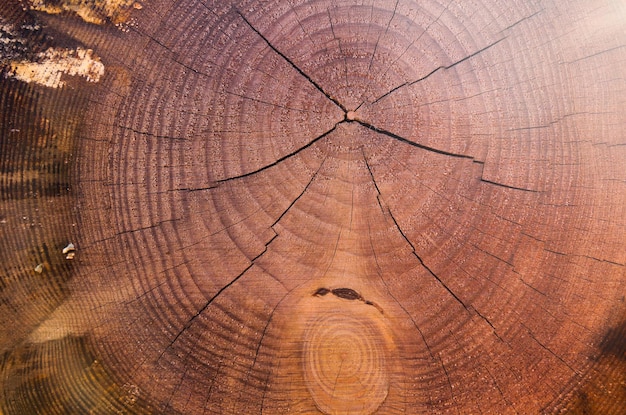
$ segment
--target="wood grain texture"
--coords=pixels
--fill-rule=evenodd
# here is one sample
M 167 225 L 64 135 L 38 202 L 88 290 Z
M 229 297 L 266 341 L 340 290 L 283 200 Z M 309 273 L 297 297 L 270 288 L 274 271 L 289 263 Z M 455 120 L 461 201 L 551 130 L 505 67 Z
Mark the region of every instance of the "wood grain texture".
M 56 2 L 11 0 L 0 6 L 0 132 L 0 264 L 0 414 L 132 413 L 180 414 L 255 413 L 620 414 L 626 406 L 626 81 L 626 6 L 620 0 L 578 1 L 231 1 L 169 0 Z M 57 83 L 42 82 L 38 71 L 58 76 Z M 32 68 L 31 77 L 25 77 L 15 68 Z

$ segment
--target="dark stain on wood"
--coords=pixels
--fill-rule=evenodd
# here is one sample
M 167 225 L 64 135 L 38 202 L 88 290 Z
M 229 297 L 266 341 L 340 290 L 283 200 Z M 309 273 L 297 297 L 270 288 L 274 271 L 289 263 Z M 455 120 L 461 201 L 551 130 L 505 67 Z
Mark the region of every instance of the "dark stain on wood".
M 356 292 L 355 290 L 348 288 L 338 288 L 332 290 L 332 294 L 340 298 L 346 299 L 349 300 L 362 300 L 362 299 L 361 295 Z
M 603 355 L 611 355 L 626 363 L 626 318 L 620 324 L 608 330 L 601 344 L 601 350 Z
M 351 301 L 358 300 L 364 303 L 365 305 L 369 305 L 375 307 L 381 314 L 385 314 L 384 313 L 383 309 L 377 304 L 372 301 L 368 300 L 364 298 L 356 291 L 350 288 L 339 288 L 331 289 L 323 287 L 317 289 L 313 295 L 314 296 L 321 297 L 325 296 L 330 293 L 339 298 L 345 299 Z
M 312 295 L 317 296 L 323 296 L 327 295 L 330 291 L 329 289 L 325 288 L 320 288 Z

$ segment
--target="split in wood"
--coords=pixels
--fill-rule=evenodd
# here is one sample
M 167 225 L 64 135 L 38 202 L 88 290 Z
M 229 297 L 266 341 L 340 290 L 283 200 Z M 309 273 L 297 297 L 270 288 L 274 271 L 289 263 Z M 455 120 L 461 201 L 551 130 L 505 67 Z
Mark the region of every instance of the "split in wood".
M 357 300 L 361 301 L 367 305 L 373 306 L 382 314 L 384 314 L 383 309 L 375 303 L 371 301 L 365 299 L 356 291 L 350 288 L 338 288 L 332 289 L 321 287 L 313 294 L 314 296 L 321 297 L 326 295 L 330 293 L 340 298 L 352 301 L 353 300 Z

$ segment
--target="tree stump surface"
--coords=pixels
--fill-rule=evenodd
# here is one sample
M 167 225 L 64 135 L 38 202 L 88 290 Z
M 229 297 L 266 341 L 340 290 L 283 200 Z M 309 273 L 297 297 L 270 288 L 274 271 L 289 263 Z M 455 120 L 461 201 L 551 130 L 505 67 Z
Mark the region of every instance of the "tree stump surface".
M 0 414 L 128 413 L 132 414 L 287 413 L 361 414 L 430 413 L 444 414 L 623 413 L 626 403 L 626 6 L 622 1 L 341 1 L 59 0 L 9 0 L 0 7 L 0 231 L 2 275 L 0 290 Z

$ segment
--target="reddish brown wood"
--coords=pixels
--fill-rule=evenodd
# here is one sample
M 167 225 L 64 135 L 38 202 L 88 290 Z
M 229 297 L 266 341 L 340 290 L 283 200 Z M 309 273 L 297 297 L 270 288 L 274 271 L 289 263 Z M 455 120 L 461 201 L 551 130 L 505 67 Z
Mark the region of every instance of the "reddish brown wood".
M 165 413 L 315 413 L 338 414 L 383 413 L 582 413 L 619 414 L 626 405 L 626 289 L 626 121 L 625 108 L 626 6 L 617 0 L 432 2 L 394 1 L 220 1 L 176 0 L 57 2 L 33 1 L 1 5 L 0 156 L 0 258 L 3 279 L 0 288 L 0 413 Z

